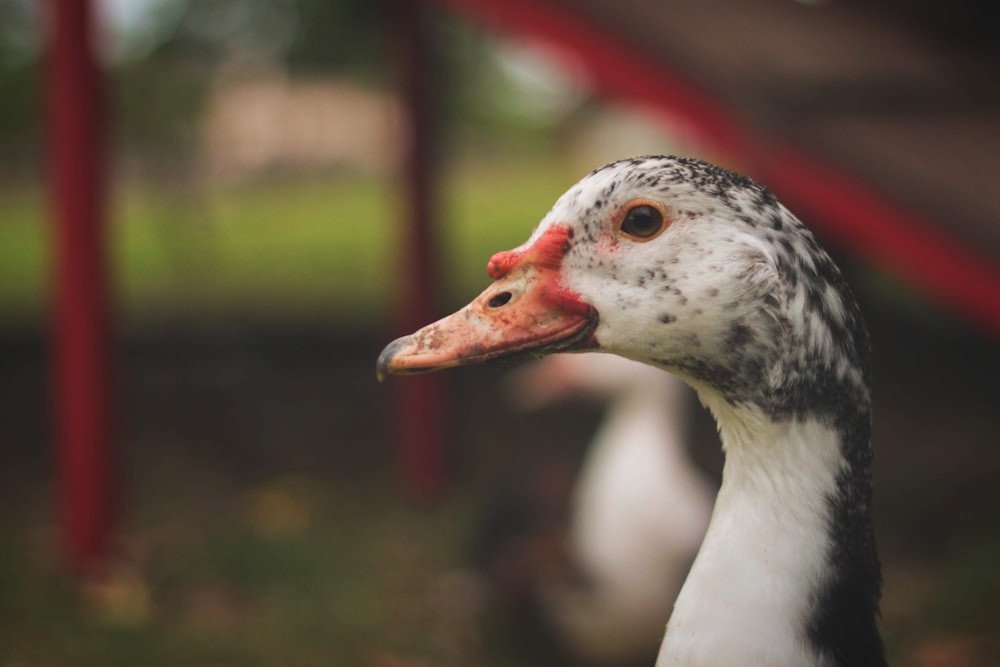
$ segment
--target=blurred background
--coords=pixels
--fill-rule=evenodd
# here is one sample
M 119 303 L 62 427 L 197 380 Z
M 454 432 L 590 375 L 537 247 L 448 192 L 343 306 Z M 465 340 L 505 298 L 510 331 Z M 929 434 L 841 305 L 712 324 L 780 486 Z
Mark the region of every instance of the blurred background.
M 73 575 L 62 546 L 53 403 L 54 209 L 47 174 L 55 150 L 46 124 L 52 6 L 30 0 L 0 0 L 0 591 L 0 665 L 578 665 L 525 614 L 511 582 L 530 588 L 558 559 L 572 481 L 603 413 L 603 402 L 571 399 L 527 414 L 510 398 L 525 390 L 498 368 L 459 369 L 434 381 L 428 460 L 416 474 L 405 448 L 405 378 L 378 386 L 373 363 L 381 348 L 413 320 L 411 286 L 431 278 L 425 309 L 443 315 L 482 291 L 488 256 L 521 243 L 559 195 L 586 172 L 612 159 L 641 154 L 692 154 L 754 174 L 810 222 L 819 201 L 764 157 L 780 150 L 846 187 L 824 191 L 827 201 L 894 224 L 870 235 L 818 213 L 818 230 L 848 274 L 870 322 L 875 353 L 876 526 L 885 568 L 884 635 L 896 665 L 993 665 L 1000 646 L 999 346 L 1000 207 L 995 200 L 1000 148 L 998 12 L 993 3 L 802 1 L 611 3 L 589 0 L 496 5 L 486 2 L 372 3 L 359 0 L 96 0 L 95 56 L 103 69 L 108 140 L 107 241 L 112 290 L 112 433 L 117 509 L 110 550 L 88 577 Z M 717 482 L 722 459 L 711 421 L 688 396 L 686 437 L 700 473 Z M 423 183 L 433 253 L 430 275 L 413 276 L 413 182 Z M 511 537 L 530 554 L 505 565 L 499 593 L 483 551 Z M 415 139 L 425 150 L 417 178 L 406 167 Z M 413 85 L 426 102 L 414 126 Z M 415 84 L 413 52 L 427 57 Z M 591 35 L 609 40 L 580 50 Z M 656 100 L 676 92 L 677 107 Z

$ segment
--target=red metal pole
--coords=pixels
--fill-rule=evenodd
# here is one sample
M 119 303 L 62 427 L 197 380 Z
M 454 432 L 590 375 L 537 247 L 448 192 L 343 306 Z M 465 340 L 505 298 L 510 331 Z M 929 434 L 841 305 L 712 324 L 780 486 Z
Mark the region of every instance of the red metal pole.
M 95 52 L 93 16 L 91 0 L 54 0 L 49 4 L 50 34 L 48 109 L 48 149 L 53 217 L 54 305 L 52 339 L 56 452 L 58 469 L 59 507 L 64 554 L 75 573 L 84 574 L 96 570 L 107 556 L 112 528 L 114 478 L 112 461 L 109 371 L 110 314 L 104 227 L 105 203 L 105 168 L 103 111 L 100 74 Z
M 426 10 L 418 0 L 395 0 L 395 27 L 399 68 L 409 137 L 405 166 L 405 201 L 408 208 L 402 293 L 398 313 L 398 324 L 405 334 L 433 321 L 440 314 L 437 299 L 437 268 L 434 227 L 436 166 L 434 156 L 430 50 Z M 438 373 L 409 378 L 393 384 L 396 405 L 394 419 L 399 470 L 405 493 L 411 501 L 426 504 L 440 497 L 445 481 L 443 449 L 444 380 Z

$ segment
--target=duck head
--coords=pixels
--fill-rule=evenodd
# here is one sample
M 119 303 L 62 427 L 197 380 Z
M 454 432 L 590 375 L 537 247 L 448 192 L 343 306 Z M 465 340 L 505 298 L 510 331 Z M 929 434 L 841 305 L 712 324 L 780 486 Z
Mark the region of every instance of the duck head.
M 867 339 L 855 333 L 860 321 L 836 268 L 805 227 L 764 188 L 747 178 L 697 160 L 671 157 L 644 157 L 614 162 L 590 173 L 561 197 L 522 246 L 493 256 L 486 267 L 495 281 L 465 308 L 387 346 L 377 362 L 378 375 L 415 373 L 492 360 L 519 360 L 552 352 L 594 350 L 609 352 L 664 368 L 698 386 L 710 386 L 730 402 L 768 400 L 761 393 L 789 391 L 797 373 L 829 370 L 843 378 L 857 371 Z

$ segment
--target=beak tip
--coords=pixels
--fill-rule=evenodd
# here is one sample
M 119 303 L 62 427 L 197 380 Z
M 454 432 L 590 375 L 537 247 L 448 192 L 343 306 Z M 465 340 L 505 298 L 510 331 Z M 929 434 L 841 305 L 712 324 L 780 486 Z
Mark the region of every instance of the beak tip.
M 378 382 L 384 382 L 387 376 L 392 374 L 391 362 L 396 355 L 405 344 L 409 337 L 402 337 L 393 341 L 386 346 L 379 356 L 376 363 L 376 377 Z

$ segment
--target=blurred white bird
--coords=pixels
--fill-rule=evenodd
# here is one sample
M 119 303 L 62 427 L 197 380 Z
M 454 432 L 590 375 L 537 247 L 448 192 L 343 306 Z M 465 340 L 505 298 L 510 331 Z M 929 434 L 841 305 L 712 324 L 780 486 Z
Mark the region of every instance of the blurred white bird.
M 610 401 L 607 412 L 589 447 L 572 493 L 567 551 L 578 576 L 543 579 L 537 592 L 541 609 L 563 648 L 578 658 L 601 663 L 620 662 L 654 655 L 660 642 L 669 613 L 703 537 L 710 518 L 715 488 L 689 458 L 684 439 L 688 424 L 689 391 L 681 381 L 658 369 L 608 354 L 557 355 L 510 373 L 506 393 L 517 408 L 536 411 L 558 400 L 587 395 Z

